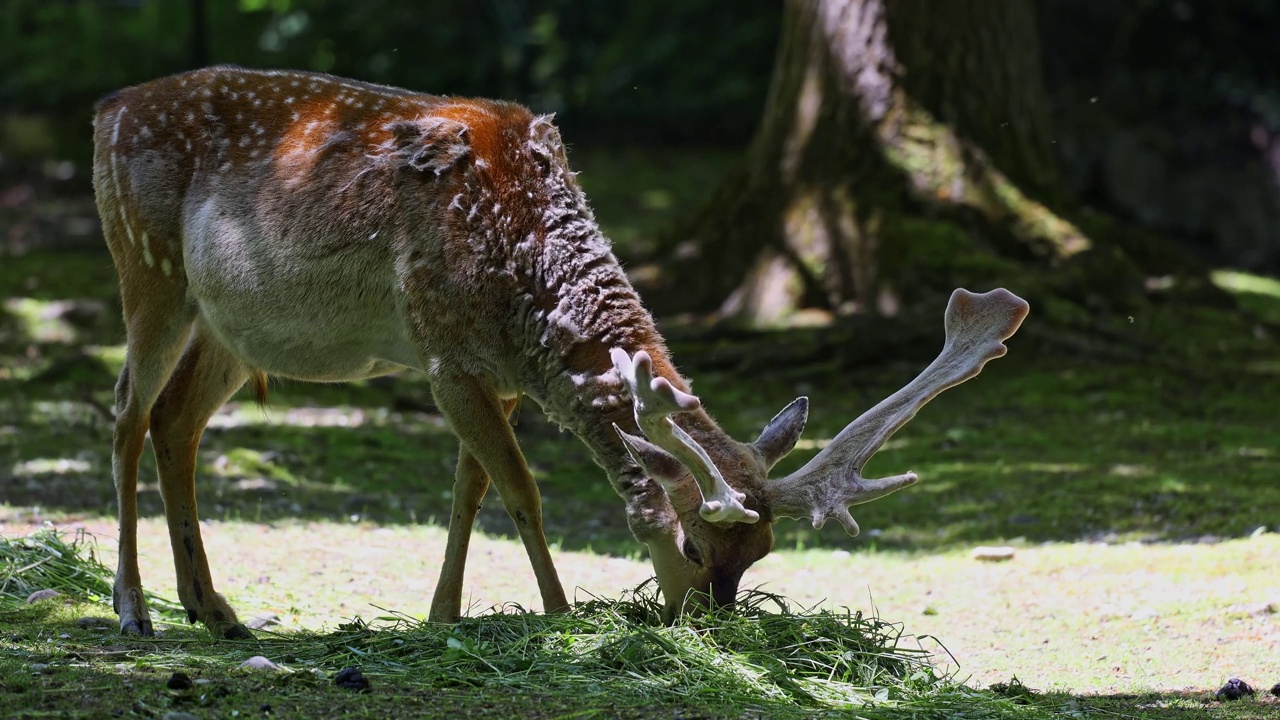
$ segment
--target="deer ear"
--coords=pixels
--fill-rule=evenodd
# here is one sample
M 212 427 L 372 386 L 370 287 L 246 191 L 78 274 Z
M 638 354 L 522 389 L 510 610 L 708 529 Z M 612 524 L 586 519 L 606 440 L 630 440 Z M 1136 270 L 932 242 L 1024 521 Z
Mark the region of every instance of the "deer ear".
M 621 439 L 629 455 L 647 476 L 657 481 L 670 495 L 676 483 L 690 473 L 675 457 L 643 438 L 626 433 L 615 424 L 614 428 Z
M 467 126 L 462 123 L 444 118 L 429 118 L 421 121 L 401 121 L 392 124 L 389 129 L 393 137 L 393 156 L 401 166 L 420 172 L 432 171 L 437 177 L 470 153 L 471 148 L 467 139 Z
M 766 466 L 770 468 L 778 461 L 790 453 L 799 439 L 806 425 L 808 410 L 808 397 L 801 396 L 789 404 L 768 423 L 757 440 L 752 444 L 763 456 Z

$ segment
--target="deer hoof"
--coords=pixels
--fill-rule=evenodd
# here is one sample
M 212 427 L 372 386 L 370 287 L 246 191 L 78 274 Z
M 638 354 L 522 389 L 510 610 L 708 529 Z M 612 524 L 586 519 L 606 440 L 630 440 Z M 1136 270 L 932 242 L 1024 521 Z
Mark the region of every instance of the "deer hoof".
M 122 619 L 120 627 L 121 634 L 149 637 L 154 635 L 154 631 L 151 622 L 149 618 L 141 619 Z

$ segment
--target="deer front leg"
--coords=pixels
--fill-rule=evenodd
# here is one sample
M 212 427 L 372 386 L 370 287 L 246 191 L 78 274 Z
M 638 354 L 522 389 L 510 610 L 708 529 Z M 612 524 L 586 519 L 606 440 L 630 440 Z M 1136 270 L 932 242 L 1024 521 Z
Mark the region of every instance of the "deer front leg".
M 464 446 L 460 445 L 453 495 L 446 551 L 429 616 L 429 621 L 449 623 L 457 621 L 461 615 L 461 598 L 466 559 L 475 518 L 481 507 L 481 503 L 490 483 L 489 477 L 476 459 Z M 509 417 L 518 400 L 502 400 L 504 413 Z
M 510 401 L 502 401 L 487 383 L 469 374 L 437 374 L 432 377 L 432 393 L 438 406 L 459 438 L 465 451 L 470 453 L 497 488 L 506 511 L 513 520 L 532 564 L 546 612 L 562 612 L 568 610 L 568 602 L 554 566 L 543 531 L 540 493 L 528 469 L 508 419 L 511 408 Z M 442 584 L 436 591 L 457 592 L 460 605 L 460 582 L 463 559 L 452 555 L 446 558 L 445 572 L 457 572 L 452 581 L 458 588 Z M 465 552 L 465 543 L 455 548 L 454 522 L 460 522 L 455 536 L 469 535 L 474 508 L 464 528 L 457 517 L 451 520 L 449 552 Z M 437 604 L 433 602 L 432 619 L 449 619 L 436 616 Z M 451 563 L 456 563 L 457 571 L 450 571 Z
M 460 452 L 453 491 L 452 512 L 449 523 L 447 545 L 438 583 L 435 590 L 429 616 L 429 621 L 448 623 L 456 622 L 461 614 L 462 587 L 467 553 L 475 519 L 490 481 L 487 475 L 473 455 L 462 445 Z
M 210 416 L 250 377 L 250 369 L 199 326 L 171 378 L 152 410 L 151 430 L 160 478 L 160 485 L 174 558 L 179 598 L 192 622 L 199 620 L 216 636 L 232 639 L 244 639 L 252 637 L 223 597 L 215 591 L 200 532 L 195 495 L 195 473 L 199 443 Z

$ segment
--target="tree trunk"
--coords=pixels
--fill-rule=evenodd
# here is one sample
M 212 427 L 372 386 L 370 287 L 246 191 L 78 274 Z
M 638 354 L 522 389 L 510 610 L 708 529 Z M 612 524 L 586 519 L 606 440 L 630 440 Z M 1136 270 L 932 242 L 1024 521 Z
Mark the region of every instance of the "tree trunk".
M 766 109 L 743 166 L 730 175 L 701 213 L 662 244 L 662 268 L 639 281 L 657 312 L 711 311 L 764 324 L 780 323 L 800 308 L 820 308 L 830 313 L 888 311 L 942 286 L 997 278 L 1020 262 L 1049 266 L 1089 247 L 1084 235 L 1048 209 L 1062 200 L 1052 156 L 1033 5 L 1027 0 L 940 2 L 933 0 L 786 0 L 781 41 Z

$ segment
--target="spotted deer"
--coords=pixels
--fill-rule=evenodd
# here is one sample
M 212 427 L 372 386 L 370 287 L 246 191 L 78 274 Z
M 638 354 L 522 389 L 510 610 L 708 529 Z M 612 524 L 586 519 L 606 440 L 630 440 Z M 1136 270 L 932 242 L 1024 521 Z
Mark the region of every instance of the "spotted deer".
M 569 605 L 545 539 L 539 494 L 508 419 L 522 394 L 533 398 L 551 419 L 583 440 L 624 501 L 629 529 L 649 550 L 668 617 L 703 603 L 732 604 L 744 571 L 773 548 L 773 525 L 779 517 L 839 520 L 851 535 L 859 530 L 848 509 L 917 482 L 914 474 L 866 480 L 860 469 L 881 444 L 939 392 L 978 374 L 988 360 L 1001 356 L 1028 307 L 1005 289 L 978 295 L 957 289 L 948 308 L 943 353 L 918 378 L 856 420 L 799 471 L 771 481 L 767 473 L 795 445 L 807 418 L 808 400 L 801 397 L 782 410 L 752 443 L 737 443 L 716 425 L 675 368 L 662 338 L 613 254 L 567 164 L 565 148 L 550 118 L 501 101 L 432 96 L 318 74 L 220 66 L 168 77 L 110 94 L 96 106 L 94 184 L 105 236 L 118 273 L 129 351 L 118 381 L 112 467 L 119 503 L 119 555 L 113 599 L 123 633 L 152 634 L 137 562 L 137 471 L 147 432 L 152 438 L 182 606 L 219 637 L 248 637 L 229 604 L 216 591 L 198 526 L 194 481 L 199 441 L 213 412 L 246 383 L 263 398 L 268 375 L 318 382 L 347 381 L 411 369 L 427 374 L 435 402 L 460 442 L 445 555 L 429 618 L 449 623 L 460 616 L 463 574 L 473 522 L 491 480 L 527 549 L 546 612 L 564 611 Z

